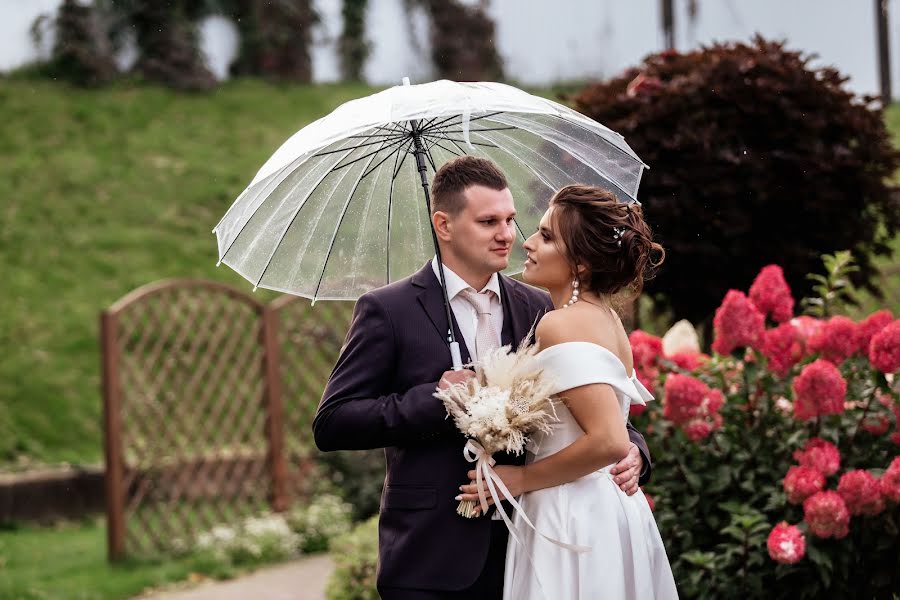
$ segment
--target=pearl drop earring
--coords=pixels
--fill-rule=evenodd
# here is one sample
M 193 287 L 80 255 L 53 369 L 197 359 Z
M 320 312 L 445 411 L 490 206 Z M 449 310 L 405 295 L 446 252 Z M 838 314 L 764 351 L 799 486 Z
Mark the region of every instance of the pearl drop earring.
M 568 302 L 563 305 L 563 308 L 567 308 L 569 307 L 578 301 L 579 291 L 579 282 L 577 278 L 575 278 L 572 284 L 573 290 L 572 295 Z

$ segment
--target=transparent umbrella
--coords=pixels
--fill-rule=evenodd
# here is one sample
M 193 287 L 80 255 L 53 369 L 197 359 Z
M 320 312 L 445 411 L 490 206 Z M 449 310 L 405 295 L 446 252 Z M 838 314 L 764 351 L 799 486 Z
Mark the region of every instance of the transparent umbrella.
M 458 83 L 444 80 L 415 86 L 405 84 L 347 103 L 292 135 L 268 160 L 213 230 L 217 237 L 219 259 L 257 286 L 319 300 L 354 300 L 366 292 L 412 274 L 438 251 L 430 221 L 429 180 L 443 163 L 464 153 L 491 159 L 505 172 L 518 210 L 517 228 L 522 240 L 536 227 L 552 193 L 566 184 L 581 183 L 606 187 L 624 202 L 635 202 L 644 164 L 619 134 L 563 105 L 500 83 Z M 507 275 L 521 271 L 525 256 L 520 243 L 514 246 Z

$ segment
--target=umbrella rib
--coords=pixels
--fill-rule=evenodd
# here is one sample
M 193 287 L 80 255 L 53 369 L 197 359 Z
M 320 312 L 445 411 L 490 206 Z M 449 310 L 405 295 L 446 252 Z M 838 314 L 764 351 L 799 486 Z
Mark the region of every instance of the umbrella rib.
M 294 165 L 298 161 L 296 160 L 291 161 L 272 174 L 268 177 L 265 185 L 264 188 L 266 188 L 276 180 L 285 170 Z M 238 197 L 219 222 L 213 230 L 215 232 L 225 220 L 236 206 L 246 192 L 253 186 L 248 186 L 247 190 Z M 275 187 L 281 183 L 280 181 Z M 224 257 L 224 252 L 221 256 Z
M 541 134 L 525 126 L 519 126 L 518 129 L 532 134 L 564 150 L 592 170 L 606 182 L 618 189 L 633 201 L 637 201 L 633 194 L 627 190 L 620 184 L 609 176 L 603 173 L 596 168 L 587 160 L 583 157 L 578 149 L 570 150 L 558 143 L 545 137 Z M 634 157 L 623 151 L 610 142 L 604 139 L 604 141 L 607 145 L 617 149 L 623 155 L 634 161 Z M 597 136 L 597 134 L 582 126 L 567 120 L 560 118 L 566 122 L 577 126 Z M 561 135 L 571 140 L 576 140 L 571 136 L 560 130 L 555 130 Z M 639 158 L 636 162 L 638 162 L 646 167 Z M 584 143 L 578 142 L 584 145 Z
M 472 132 L 497 131 L 519 129 L 513 125 L 508 127 L 487 128 L 471 129 L 468 131 Z M 456 133 L 464 134 L 464 130 L 451 130 L 443 128 L 427 132 L 431 135 L 435 135 L 436 132 L 441 134 Z
M 393 123 L 390 128 L 383 126 L 376 126 L 376 130 L 384 131 L 390 134 L 407 134 L 411 132 L 404 127 L 399 126 L 399 123 Z
M 513 220 L 520 235 L 522 236 L 523 240 L 527 240 L 528 239 L 525 235 L 521 228 L 521 227 L 518 222 L 515 218 Z
M 332 253 L 335 241 L 342 223 L 347 213 L 347 210 L 363 178 L 362 173 L 358 178 L 348 196 L 347 200 L 344 204 L 340 217 L 331 238 L 326 256 L 322 266 L 322 270 L 315 290 L 313 294 L 313 302 L 317 296 L 324 277 L 328 262 Z M 374 159 L 374 154 L 363 170 L 364 173 Z
M 363 179 L 369 175 L 376 170 L 385 162 L 393 156 L 398 154 L 403 150 L 398 147 L 393 152 L 389 153 L 375 166 L 370 168 L 363 175 Z
M 332 172 L 349 166 L 376 154 L 377 154 L 383 150 L 394 147 L 398 147 L 403 144 L 406 138 L 402 138 L 392 142 L 386 146 L 384 146 L 374 151 L 363 155 L 343 164 L 340 164 L 332 168 Z M 355 147 L 351 151 L 356 149 L 359 147 Z
M 644 167 L 649 168 L 641 159 L 624 150 L 615 144 L 603 139 L 614 149 L 625 156 L 643 165 Z M 593 131 L 581 124 L 568 119 L 560 115 L 556 114 L 554 115 L 550 115 L 578 127 L 585 131 L 602 138 L 597 132 Z M 627 144 L 622 136 L 613 130 L 608 130 L 614 134 L 619 135 L 623 142 Z
M 549 188 L 553 189 L 554 186 L 532 166 L 530 162 L 519 159 L 521 163 L 525 166 L 543 183 Z M 501 146 L 498 146 L 498 150 L 499 149 L 505 152 L 515 159 L 518 159 L 517 155 L 513 152 Z
M 447 141 L 450 141 L 459 149 L 462 154 L 467 154 L 467 152 L 454 140 L 451 139 Z
M 460 125 L 462 122 L 462 115 L 454 114 L 428 128 L 430 129 L 438 128 L 442 125 L 456 118 L 460 118 Z M 504 111 L 496 111 L 496 112 L 483 115 L 473 118 L 468 119 L 470 122 L 492 117 L 502 113 Z
M 455 156 L 461 156 L 461 155 L 457 153 L 457 152 L 446 147 L 436 141 L 434 141 L 429 148 L 436 146 L 449 153 L 454 155 Z
M 243 224 L 240 229 L 234 237 L 231 242 L 222 254 L 221 253 L 220 261 L 224 261 L 225 257 L 234 245 L 246 227 L 252 219 L 256 212 L 261 207 L 261 203 L 247 219 Z M 297 162 L 297 160 L 295 160 L 282 168 L 282 171 Z M 321 180 L 316 184 L 316 188 L 321 181 Z M 352 149 L 347 152 L 349 153 L 352 152 Z M 282 180 L 278 185 L 279 185 L 284 181 Z M 280 174 L 281 170 L 277 173 Z M 263 201 L 265 202 L 268 198 Z M 324 180 L 324 175 L 323 178 Z
M 420 131 L 423 131 L 427 129 L 436 121 L 437 117 L 435 117 L 431 119 L 424 123 L 420 124 Z
M 303 207 L 307 205 L 307 201 L 315 192 L 328 175 L 334 172 L 333 168 L 322 176 L 310 192 L 306 196 L 306 200 L 298 207 L 287 226 L 283 231 L 278 241 L 268 259 L 261 274 L 254 287 L 258 287 L 279 248 Z M 350 149 L 348 154 L 354 150 Z
M 389 192 L 389 200 L 387 220 L 387 229 L 386 276 L 386 286 L 390 281 L 390 257 L 391 235 L 392 200 L 393 198 L 394 185 L 396 178 L 396 173 L 399 172 L 397 165 L 401 153 L 399 152 L 395 154 L 395 162 L 393 168 L 394 175 L 392 177 Z
M 411 139 L 405 150 L 403 154 L 403 158 L 397 166 L 395 172 L 393 173 L 392 180 L 396 178 L 398 174 L 400 169 L 401 169 L 407 155 L 413 144 Z
M 393 141 L 402 139 L 406 137 L 406 135 L 398 135 L 390 138 L 378 139 L 365 143 L 361 143 L 352 147 L 353 150 L 377 144 L 384 144 L 389 141 Z M 315 156 L 323 156 L 342 152 L 348 148 L 342 148 L 329 151 L 317 153 Z M 370 139 L 375 136 L 365 136 Z
M 430 150 L 434 145 L 434 143 L 424 148 L 425 154 L 434 172 L 436 173 L 437 169 L 432 155 Z
M 364 139 L 378 137 L 391 137 L 399 135 L 404 135 L 408 133 L 401 129 L 395 129 L 397 128 L 388 130 L 386 133 L 378 133 L 362 134 L 346 136 L 344 137 L 349 138 L 360 138 Z M 378 130 L 383 129 L 382 127 L 376 125 L 375 129 Z
M 473 142 L 469 141 L 473 145 L 478 145 L 488 147 L 492 147 L 497 148 L 497 146 L 489 143 Z M 456 140 L 452 138 L 446 137 L 438 137 L 437 139 L 445 140 L 449 141 L 458 142 L 465 142 L 465 140 Z M 429 135 L 425 137 L 433 137 Z

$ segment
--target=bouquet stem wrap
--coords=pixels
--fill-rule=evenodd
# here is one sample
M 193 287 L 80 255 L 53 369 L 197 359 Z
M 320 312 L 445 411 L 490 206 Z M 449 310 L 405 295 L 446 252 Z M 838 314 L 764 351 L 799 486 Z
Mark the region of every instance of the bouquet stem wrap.
M 557 546 L 579 553 L 589 552 L 591 548 L 567 543 L 557 540 L 538 531 L 521 506 L 512 496 L 503 482 L 493 469 L 495 461 L 477 441 L 469 439 L 464 448 L 463 453 L 467 461 L 476 463 L 476 481 L 482 513 L 486 514 L 488 508 L 487 497 L 482 486 L 482 481 L 486 482 L 490 495 L 510 534 L 518 543 L 522 543 L 511 520 L 502 505 L 497 489 L 499 488 L 503 495 L 526 524 L 539 535 Z M 465 501 L 460 504 L 457 512 L 463 516 L 470 516 L 459 511 L 466 510 L 471 514 L 471 508 L 464 508 L 464 504 L 475 505 L 469 501 Z

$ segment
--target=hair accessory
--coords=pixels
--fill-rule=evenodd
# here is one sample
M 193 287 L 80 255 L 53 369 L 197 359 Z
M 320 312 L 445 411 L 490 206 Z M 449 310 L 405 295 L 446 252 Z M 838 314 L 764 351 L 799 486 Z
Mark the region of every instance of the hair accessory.
M 613 237 L 616 241 L 617 239 L 617 244 L 620 248 L 621 247 L 622 243 L 621 237 L 624 232 L 624 228 L 613 227 L 613 233 L 614 231 Z
M 577 278 L 575 278 L 572 284 L 573 290 L 571 298 L 564 304 L 562 308 L 567 308 L 572 305 L 578 301 L 579 291 L 579 282 Z

